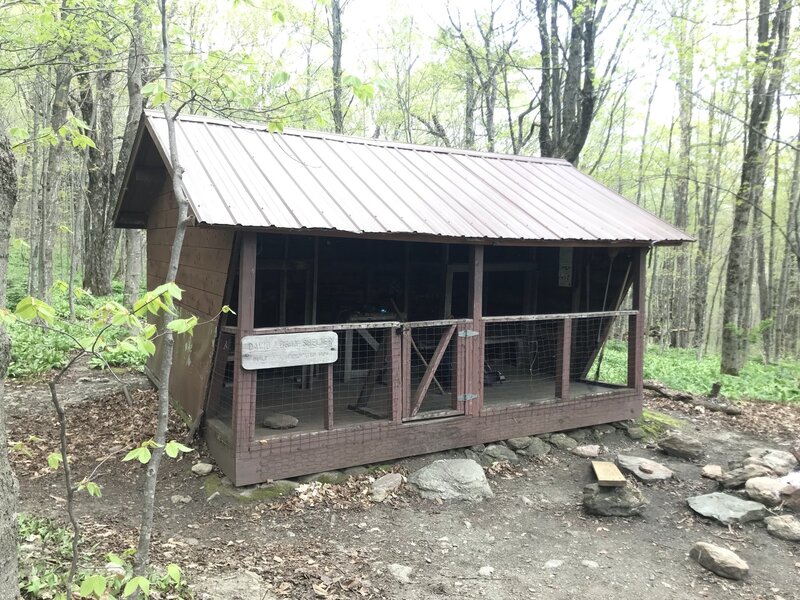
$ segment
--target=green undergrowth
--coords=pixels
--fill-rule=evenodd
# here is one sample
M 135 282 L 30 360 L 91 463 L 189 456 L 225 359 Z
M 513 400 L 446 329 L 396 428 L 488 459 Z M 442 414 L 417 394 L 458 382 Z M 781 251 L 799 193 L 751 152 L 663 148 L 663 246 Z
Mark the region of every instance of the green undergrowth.
M 46 330 L 38 326 L 23 322 L 13 322 L 6 328 L 12 341 L 11 360 L 8 371 L 9 377 L 20 378 L 33 378 L 65 365 L 75 351 L 76 343 L 72 338 L 80 339 L 86 337 L 95 310 L 110 298 L 121 303 L 122 295 L 119 284 L 115 282 L 113 295 L 109 297 L 94 297 L 88 294 L 78 294 L 75 298 L 75 321 L 69 321 L 69 302 L 67 292 L 62 284 L 54 287 L 50 304 L 56 312 L 57 319 L 52 328 L 60 331 Z M 111 367 L 141 367 L 146 359 L 145 354 L 135 349 L 121 349 L 116 347 L 102 354 Z M 128 335 L 123 327 L 112 327 L 104 333 L 104 338 L 108 343 Z M 8 304 L 12 310 L 15 304 Z M 97 367 L 103 364 L 92 364 Z
M 715 382 L 722 382 L 721 394 L 730 400 L 755 400 L 789 402 L 800 402 L 800 360 L 784 360 L 765 365 L 761 359 L 752 359 L 745 364 L 739 376 L 721 375 L 719 371 L 720 357 L 716 354 L 709 354 L 698 360 L 695 350 L 672 348 L 664 350 L 656 346 L 649 346 L 644 357 L 644 378 L 659 381 L 671 388 L 696 394 L 707 394 Z M 627 345 L 621 342 L 612 341 L 607 344 L 600 371 L 600 380 L 611 383 L 624 384 L 627 376 Z M 596 363 L 590 371 L 590 377 L 594 377 Z

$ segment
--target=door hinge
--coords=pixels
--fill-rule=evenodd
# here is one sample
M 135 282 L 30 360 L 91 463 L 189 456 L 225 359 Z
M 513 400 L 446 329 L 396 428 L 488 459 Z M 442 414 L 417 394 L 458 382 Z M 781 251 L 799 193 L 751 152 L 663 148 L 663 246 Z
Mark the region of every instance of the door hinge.
M 475 330 L 470 330 L 466 329 L 468 330 L 463 330 L 458 332 L 458 337 L 471 337 L 478 336 L 479 332 Z
M 466 394 L 462 394 L 457 397 L 458 401 L 463 402 L 474 400 L 478 398 L 477 394 L 468 393 Z

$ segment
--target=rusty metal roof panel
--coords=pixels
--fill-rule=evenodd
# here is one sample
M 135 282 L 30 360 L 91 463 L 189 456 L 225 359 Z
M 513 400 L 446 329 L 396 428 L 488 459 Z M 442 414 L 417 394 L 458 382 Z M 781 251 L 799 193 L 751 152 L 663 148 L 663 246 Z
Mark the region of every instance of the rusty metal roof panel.
M 298 130 L 270 133 L 265 126 L 200 117 L 180 116 L 176 129 L 179 154 L 184 173 L 184 186 L 197 222 L 212 225 L 340 232 L 345 233 L 495 241 L 501 243 L 573 241 L 587 243 L 627 242 L 676 244 L 692 238 L 584 174 L 565 161 L 420 146 Z M 166 161 L 169 154 L 166 122 L 160 112 L 146 110 L 146 125 Z

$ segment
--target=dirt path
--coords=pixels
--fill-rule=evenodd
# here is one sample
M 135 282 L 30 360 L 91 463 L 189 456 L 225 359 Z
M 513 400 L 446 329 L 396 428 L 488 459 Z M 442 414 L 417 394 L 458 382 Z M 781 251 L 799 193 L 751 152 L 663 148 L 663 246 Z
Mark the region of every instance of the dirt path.
M 701 465 L 666 457 L 618 432 L 603 437 L 608 458 L 622 452 L 656 459 L 676 472 L 675 480 L 642 488 L 650 503 L 642 518 L 596 518 L 585 515 L 580 504 L 583 485 L 591 481 L 589 461 L 555 449 L 545 458 L 489 478 L 496 497 L 479 504 L 425 502 L 406 488 L 384 504 L 372 504 L 366 497 L 370 475 L 357 476 L 341 486 L 325 486 L 319 496 L 302 500 L 297 496 L 246 502 L 231 499 L 226 492 L 207 500 L 208 491 L 228 489 L 217 473 L 203 480 L 189 471 L 197 457 L 167 462 L 160 485 L 154 553 L 156 561 L 179 563 L 200 589 L 199 597 L 234 599 L 293 598 L 527 598 L 729 598 L 800 599 L 800 546 L 772 538 L 760 523 L 725 528 L 694 515 L 685 504 L 685 497 L 716 490 L 716 483 L 700 478 Z M 64 397 L 69 398 L 71 439 L 77 449 L 75 464 L 79 472 L 91 470 L 102 455 L 139 441 L 152 427 L 153 392 L 137 392 L 130 408 L 119 395 L 98 394 L 85 373 L 74 376 Z M 55 446 L 55 425 L 41 387 L 10 384 L 10 440 L 25 441 L 30 455 L 14 452 L 24 512 L 63 518 L 61 480 L 44 467 L 44 458 Z M 97 481 L 104 487 L 102 499 L 82 499 L 79 512 L 99 555 L 105 549 L 120 550 L 135 541 L 142 466 L 111 460 L 103 468 Z M 779 448 L 794 435 L 791 427 L 783 429 L 778 439 L 764 439 L 758 427 L 712 415 L 696 415 L 680 406 L 652 403 L 682 419 L 684 428 L 705 442 L 710 461 L 725 466 L 751 448 L 766 445 Z M 688 558 L 688 550 L 698 540 L 732 548 L 750 563 L 751 577 L 743 582 L 728 581 L 710 574 Z M 409 472 L 453 452 L 400 461 L 390 469 Z M 392 563 L 412 568 L 408 583 L 402 583 L 388 572 Z M 782 423 L 800 423 L 800 407 L 789 407 Z M 739 420 L 743 423 L 763 409 L 757 406 Z M 495 569 L 488 578 L 478 575 L 481 566 Z M 183 426 L 173 422 L 176 437 Z

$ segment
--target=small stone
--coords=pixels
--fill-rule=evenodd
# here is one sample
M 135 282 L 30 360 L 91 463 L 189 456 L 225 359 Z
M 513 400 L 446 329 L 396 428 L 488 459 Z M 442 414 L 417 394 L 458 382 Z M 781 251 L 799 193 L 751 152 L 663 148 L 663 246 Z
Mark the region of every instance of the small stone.
M 489 566 L 482 566 L 479 570 L 479 576 L 483 577 L 484 578 L 491 578 L 496 570 L 493 567 Z
M 780 480 L 768 477 L 756 477 L 748 480 L 745 485 L 745 490 L 749 498 L 755 501 L 771 507 L 776 506 L 781 503 L 782 497 L 781 493 L 785 486 Z
M 545 570 L 546 569 L 556 569 L 562 566 L 564 561 L 556 559 L 552 559 L 547 561 L 544 565 Z
M 550 452 L 552 447 L 545 441 L 538 437 L 532 437 L 529 445 L 522 450 L 518 451 L 518 454 L 530 457 L 531 458 L 542 458 Z
M 398 581 L 402 583 L 410 583 L 410 576 L 414 568 L 400 564 L 392 563 L 394 564 L 389 564 L 387 568 L 389 573 Z
M 587 458 L 597 458 L 600 454 L 600 446 L 596 444 L 591 445 L 585 445 L 577 446 L 571 450 L 572 453 L 580 457 Z
M 562 433 L 557 433 L 550 436 L 549 443 L 561 450 L 569 451 L 578 446 L 578 442 L 574 439 Z
M 766 467 L 779 476 L 785 476 L 798 467 L 798 460 L 789 452 L 764 448 L 755 448 L 748 452 L 749 457 L 744 461 L 743 465 L 761 465 Z
M 126 576 L 125 568 L 121 565 L 112 562 L 108 562 L 105 567 L 106 575 L 116 579 L 120 581 L 124 580 Z
M 192 499 L 188 496 L 178 495 L 172 495 L 170 499 L 173 504 L 182 504 L 180 503 L 186 504 L 190 503 Z
M 183 538 L 184 543 L 185 543 L 190 546 L 198 546 L 200 542 L 197 538 L 189 537 L 185 537 L 187 538 Z
M 535 503 L 529 498 L 528 497 L 524 495 L 520 497 L 522 504 L 529 507 L 534 506 Z
M 735 580 L 740 580 L 747 576 L 749 569 L 748 564 L 735 553 L 727 549 L 704 542 L 697 542 L 690 552 L 690 557 L 697 561 L 700 565 L 718 575 L 724 577 Z
M 703 448 L 702 443 L 697 439 L 675 432 L 668 435 L 658 442 L 660 449 L 667 454 L 681 458 L 692 460 L 700 459 L 703 455 Z
M 388 497 L 390 493 L 397 491 L 403 483 L 403 476 L 399 473 L 388 473 L 372 483 L 370 491 L 370 498 L 376 502 L 382 502 Z
M 483 469 L 476 461 L 465 459 L 442 459 L 435 462 L 411 474 L 408 479 L 409 483 L 416 487 L 422 497 L 428 499 L 440 499 L 444 500 L 455 499 L 471 501 L 479 501 L 493 496 Z
M 195 475 L 202 476 L 206 476 L 210 474 L 214 467 L 210 464 L 201 462 L 196 464 L 192 466 L 191 470 Z
M 603 424 L 594 427 L 593 430 L 595 433 L 601 436 L 605 435 L 609 435 L 615 433 L 616 429 L 613 424 Z
M 654 461 L 640 457 L 624 455 L 618 455 L 616 464 L 623 470 L 631 473 L 639 479 L 643 481 L 662 481 L 673 477 L 673 471 L 666 467 Z
M 767 531 L 772 535 L 780 539 L 793 542 L 800 542 L 800 522 L 794 517 L 790 515 L 783 515 L 779 516 L 770 516 L 764 519 L 767 527 Z
M 262 426 L 266 428 L 278 430 L 291 429 L 296 427 L 299 423 L 299 419 L 291 415 L 278 413 L 277 413 L 266 416 L 262 422 Z
M 483 453 L 487 447 L 483 444 L 476 444 L 478 445 L 474 445 L 469 448 L 472 452 L 479 454 Z
M 773 471 L 769 468 L 760 464 L 749 464 L 742 467 L 735 469 L 724 474 L 721 480 L 722 486 L 727 489 L 731 489 L 739 487 L 745 484 L 747 480 L 758 477 L 767 477 L 773 475 Z
M 578 429 L 569 431 L 568 435 L 575 440 L 580 444 L 594 439 L 595 435 L 592 429 L 587 428 Z
M 637 426 L 632 426 L 627 428 L 627 434 L 629 438 L 635 441 L 641 440 L 646 437 L 646 433 L 641 427 Z
M 648 502 L 640 490 L 630 483 L 619 487 L 603 487 L 595 483 L 584 486 L 583 491 L 583 504 L 586 511 L 590 514 L 605 516 L 618 516 L 627 517 L 641 514 Z
M 687 498 L 687 502 L 691 509 L 699 514 L 716 520 L 724 524 L 744 523 L 763 519 L 767 514 L 766 507 L 759 503 L 742 499 L 720 492 Z
M 701 474 L 701 476 L 710 479 L 717 481 L 721 480 L 723 477 L 723 472 L 721 466 L 713 464 L 708 464 L 703 467 Z
M 584 560 L 580 563 L 584 566 L 591 569 L 595 569 L 599 568 L 600 564 L 595 561 L 591 560 Z
M 505 460 L 514 463 L 519 462 L 519 459 L 514 451 L 508 447 L 497 444 L 492 444 L 486 447 L 485 454 L 486 455 L 496 460 Z
M 517 438 L 513 438 L 506 440 L 506 443 L 509 448 L 515 451 L 518 451 L 527 448 L 531 443 L 531 437 L 519 437 Z

